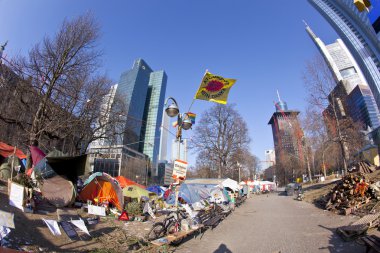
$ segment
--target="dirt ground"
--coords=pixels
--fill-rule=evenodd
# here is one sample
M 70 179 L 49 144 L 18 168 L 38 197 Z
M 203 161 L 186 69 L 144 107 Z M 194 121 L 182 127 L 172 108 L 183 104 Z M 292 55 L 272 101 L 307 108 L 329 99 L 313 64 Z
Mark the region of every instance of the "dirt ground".
M 91 237 L 77 230 L 78 238 L 71 240 L 61 228 L 62 235 L 58 236 L 54 236 L 50 231 L 42 219 L 47 219 L 58 220 L 58 213 L 70 214 L 75 217 L 87 218 L 88 214 L 84 212 L 79 208 L 72 208 L 58 209 L 46 203 L 40 205 L 35 213 L 25 213 L 18 209 L 9 205 L 9 200 L 7 191 L 7 187 L 4 183 L 0 183 L 0 210 L 8 212 L 14 213 L 15 229 L 11 229 L 11 233 L 1 241 L 4 247 L 31 252 L 96 252 L 100 253 L 127 252 L 170 252 L 170 248 L 156 248 L 145 242 L 144 238 L 151 228 L 153 221 L 142 222 L 140 221 L 119 221 L 113 216 L 102 217 L 97 225 L 87 225 Z

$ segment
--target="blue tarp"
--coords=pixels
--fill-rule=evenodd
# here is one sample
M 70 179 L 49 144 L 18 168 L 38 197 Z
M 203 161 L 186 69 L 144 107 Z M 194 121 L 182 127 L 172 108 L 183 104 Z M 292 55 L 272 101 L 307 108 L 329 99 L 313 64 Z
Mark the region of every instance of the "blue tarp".
M 203 199 L 207 199 L 211 196 L 209 190 L 194 184 L 190 184 L 182 183 L 179 189 L 179 193 L 178 197 L 184 199 L 188 204 L 192 204 L 196 202 L 198 202 Z M 171 192 L 166 201 L 169 204 L 174 204 L 175 200 L 175 193 Z
M 164 192 L 164 191 L 160 186 L 154 185 L 156 186 L 151 186 L 145 189 L 147 190 L 155 193 L 159 196 L 161 196 Z

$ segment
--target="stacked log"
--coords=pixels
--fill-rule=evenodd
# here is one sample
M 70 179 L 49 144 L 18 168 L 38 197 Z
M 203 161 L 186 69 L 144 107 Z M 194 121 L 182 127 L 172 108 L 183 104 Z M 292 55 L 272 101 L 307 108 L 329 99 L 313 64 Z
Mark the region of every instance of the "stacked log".
M 376 171 L 376 166 L 366 161 L 361 161 L 354 164 L 354 165 L 350 171 L 351 172 L 357 172 L 367 174 L 371 173 L 375 171 Z
M 368 187 L 372 182 L 366 179 L 363 173 L 359 173 L 355 174 L 349 174 L 342 178 L 337 184 L 330 192 L 327 196 L 328 201 L 325 207 L 328 210 L 346 215 L 361 207 L 363 204 L 368 203 L 371 199 L 375 198 L 374 192 Z

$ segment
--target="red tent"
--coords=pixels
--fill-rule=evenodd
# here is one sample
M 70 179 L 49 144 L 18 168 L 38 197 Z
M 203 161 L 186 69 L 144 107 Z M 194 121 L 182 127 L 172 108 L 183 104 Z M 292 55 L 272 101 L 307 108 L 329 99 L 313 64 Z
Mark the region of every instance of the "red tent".
M 7 144 L 3 142 L 0 142 L 0 155 L 4 157 L 8 157 L 12 155 L 13 155 L 14 151 L 14 147 Z M 17 149 L 16 150 L 16 156 L 20 159 L 26 159 L 27 157 L 21 150 Z
M 146 188 L 146 187 L 135 182 L 123 176 L 119 176 L 115 178 L 119 183 L 121 187 L 122 188 L 123 188 L 130 185 L 135 185 L 140 187 L 144 189 Z

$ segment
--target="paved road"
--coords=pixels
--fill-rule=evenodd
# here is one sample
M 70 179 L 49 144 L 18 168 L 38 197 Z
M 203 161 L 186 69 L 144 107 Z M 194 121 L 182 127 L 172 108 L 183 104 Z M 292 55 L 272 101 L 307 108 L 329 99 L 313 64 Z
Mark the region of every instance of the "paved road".
M 207 231 L 202 238 L 199 237 L 189 240 L 178 247 L 176 252 L 185 253 L 195 252 L 220 253 L 225 252 L 242 253 L 246 252 L 271 253 L 275 252 L 288 253 L 292 252 L 296 253 L 315 252 L 339 252 L 344 253 L 348 252 L 357 253 L 365 252 L 364 247 L 353 242 L 345 242 L 334 232 L 337 227 L 350 224 L 356 219 L 353 217 L 339 216 L 323 210 L 319 209 L 308 203 L 293 200 L 292 197 L 271 194 L 265 195 L 255 196 L 247 201 L 220 224 L 212 231 Z

